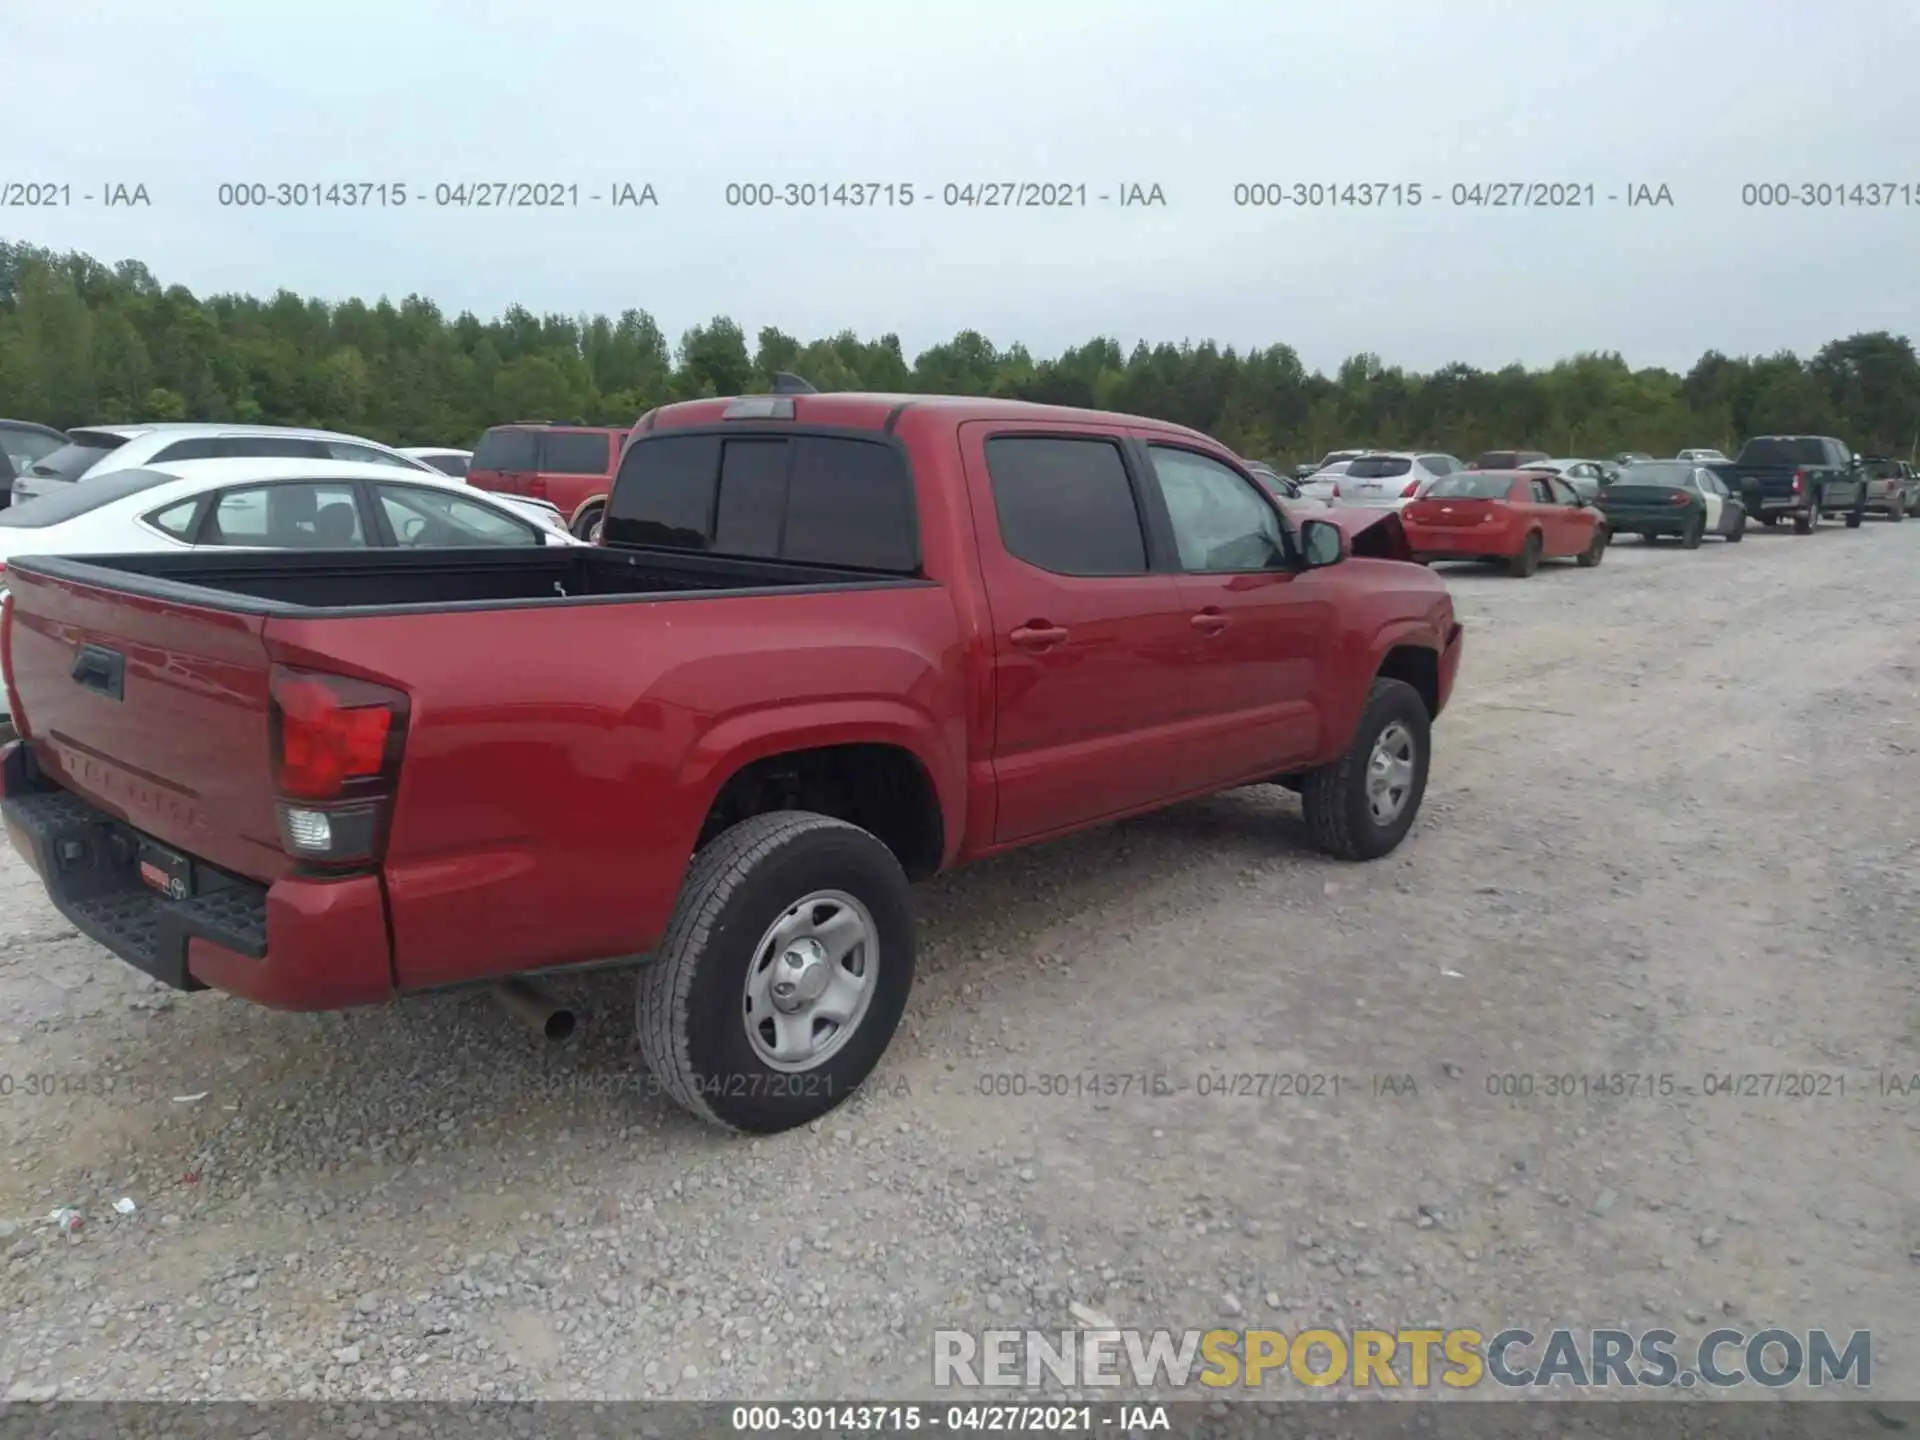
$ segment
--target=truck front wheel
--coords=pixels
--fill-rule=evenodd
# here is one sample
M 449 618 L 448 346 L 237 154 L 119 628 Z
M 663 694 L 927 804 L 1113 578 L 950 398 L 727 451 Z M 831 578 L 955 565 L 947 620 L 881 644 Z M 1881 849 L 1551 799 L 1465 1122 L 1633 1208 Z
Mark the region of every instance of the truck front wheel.
M 1301 791 L 1303 814 L 1315 846 L 1338 858 L 1356 861 L 1380 858 L 1395 849 L 1411 827 L 1423 797 L 1430 757 L 1430 718 L 1420 694 L 1404 681 L 1376 678 L 1348 751 L 1340 759 L 1306 774 Z
M 722 832 L 695 855 L 658 955 L 639 972 L 636 1016 L 641 1054 L 668 1095 L 709 1123 L 748 1133 L 778 1133 L 809 1122 L 844 1102 L 873 1071 L 899 1024 L 912 984 L 916 947 L 909 883 L 896 857 L 874 835 L 853 825 L 807 811 L 778 811 L 752 817 Z

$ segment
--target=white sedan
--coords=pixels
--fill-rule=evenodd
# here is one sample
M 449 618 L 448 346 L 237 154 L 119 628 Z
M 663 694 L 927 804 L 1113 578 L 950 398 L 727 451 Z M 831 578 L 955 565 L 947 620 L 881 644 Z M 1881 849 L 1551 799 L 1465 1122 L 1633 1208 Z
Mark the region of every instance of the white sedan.
M 318 549 L 577 546 L 583 544 L 560 528 L 459 481 L 376 463 L 289 459 L 235 458 L 189 461 L 115 471 L 0 510 L 0 597 L 4 597 L 6 562 L 29 555 L 74 556 L 176 551 L 204 547 L 256 549 Z M 10 700 L 0 688 L 0 718 L 11 714 Z

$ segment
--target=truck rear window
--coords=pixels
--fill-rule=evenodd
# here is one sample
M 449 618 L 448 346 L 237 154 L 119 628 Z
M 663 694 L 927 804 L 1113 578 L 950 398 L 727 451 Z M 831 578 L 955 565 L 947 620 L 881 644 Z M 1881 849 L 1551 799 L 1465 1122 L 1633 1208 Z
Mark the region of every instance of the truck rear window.
M 1829 462 L 1825 444 L 1819 438 L 1760 438 L 1748 441 L 1739 454 L 1736 463 L 1749 466 L 1820 466 Z
M 497 427 L 484 433 L 477 446 L 472 461 L 472 470 L 511 471 L 532 471 L 537 469 L 539 432 L 523 427 Z
M 628 450 L 610 496 L 604 539 L 611 544 L 632 544 L 905 573 L 919 569 L 918 527 L 911 478 L 900 450 L 888 443 L 836 436 L 736 436 L 667 434 L 640 440 Z

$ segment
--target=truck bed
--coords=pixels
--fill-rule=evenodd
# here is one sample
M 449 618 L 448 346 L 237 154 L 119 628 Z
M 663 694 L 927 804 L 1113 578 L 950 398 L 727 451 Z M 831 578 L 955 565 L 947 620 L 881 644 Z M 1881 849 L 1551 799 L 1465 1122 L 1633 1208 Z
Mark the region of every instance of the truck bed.
M 79 558 L 21 557 L 13 570 L 88 585 L 108 585 L 118 592 L 248 614 L 322 619 L 428 610 L 462 610 L 694 598 L 722 592 L 736 595 L 813 592 L 926 584 L 910 577 L 795 562 L 749 560 L 645 548 L 567 547 L 563 548 L 330 551 L 254 551 L 133 554 Z

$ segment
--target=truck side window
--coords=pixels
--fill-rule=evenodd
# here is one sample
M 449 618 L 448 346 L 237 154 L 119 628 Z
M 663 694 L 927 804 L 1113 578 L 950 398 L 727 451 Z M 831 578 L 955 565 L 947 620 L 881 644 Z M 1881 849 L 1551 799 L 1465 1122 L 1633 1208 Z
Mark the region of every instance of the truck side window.
M 1148 573 L 1147 550 L 1137 502 L 1117 443 L 1104 438 L 1003 437 L 990 438 L 984 447 L 1002 542 L 1009 554 L 1043 570 L 1067 576 L 1122 576 Z
M 1183 569 L 1191 573 L 1231 573 L 1267 569 L 1282 561 L 1286 553 L 1281 524 L 1274 512 L 1235 472 L 1209 457 L 1171 447 L 1153 445 L 1149 451 L 1170 518 Z

